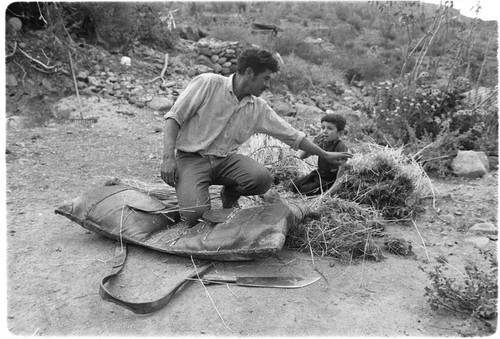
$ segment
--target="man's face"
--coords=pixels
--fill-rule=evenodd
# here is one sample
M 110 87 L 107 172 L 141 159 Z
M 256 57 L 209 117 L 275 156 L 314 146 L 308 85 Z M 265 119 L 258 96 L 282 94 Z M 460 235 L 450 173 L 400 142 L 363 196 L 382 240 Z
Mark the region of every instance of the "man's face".
M 263 92 L 269 88 L 270 84 L 271 77 L 274 72 L 267 70 L 255 76 L 251 70 L 247 85 L 247 89 L 249 93 L 255 96 L 260 96 Z

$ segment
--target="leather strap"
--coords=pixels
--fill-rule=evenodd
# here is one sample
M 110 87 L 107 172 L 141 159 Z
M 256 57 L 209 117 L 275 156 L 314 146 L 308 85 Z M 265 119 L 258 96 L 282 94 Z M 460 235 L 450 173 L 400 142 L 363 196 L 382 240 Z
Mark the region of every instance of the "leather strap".
M 112 269 L 110 273 L 104 277 L 100 284 L 99 293 L 103 299 L 117 304 L 132 311 L 137 314 L 145 314 L 157 311 L 164 307 L 172 298 L 177 291 L 187 282 L 197 278 L 204 273 L 210 268 L 212 267 L 212 264 L 203 265 L 195 270 L 177 284 L 164 296 L 156 300 L 147 302 L 129 302 L 121 299 L 115 296 L 106 288 L 105 284 L 116 276 L 122 269 L 124 267 L 127 255 L 127 248 L 125 243 L 122 244 L 118 243 L 115 252 Z

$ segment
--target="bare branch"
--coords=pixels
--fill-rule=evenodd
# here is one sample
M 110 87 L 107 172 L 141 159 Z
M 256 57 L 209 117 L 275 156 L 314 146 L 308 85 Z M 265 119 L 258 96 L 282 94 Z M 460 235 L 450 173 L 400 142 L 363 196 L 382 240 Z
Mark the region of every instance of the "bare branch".
M 23 87 L 24 89 L 25 84 L 24 79 L 27 73 L 26 72 L 22 66 L 22 64 L 21 66 L 18 62 L 14 61 L 14 63 L 20 67 L 23 72 L 22 81 Z
M 19 50 L 24 55 L 29 59 L 33 61 L 41 66 L 46 69 L 53 69 L 56 67 L 54 66 L 50 66 L 46 65 L 40 61 L 32 57 L 25 52 L 20 48 L 18 48 Z
M 13 56 L 15 54 L 17 47 L 17 41 L 14 41 L 14 47 L 13 52 L 5 56 L 8 57 Z

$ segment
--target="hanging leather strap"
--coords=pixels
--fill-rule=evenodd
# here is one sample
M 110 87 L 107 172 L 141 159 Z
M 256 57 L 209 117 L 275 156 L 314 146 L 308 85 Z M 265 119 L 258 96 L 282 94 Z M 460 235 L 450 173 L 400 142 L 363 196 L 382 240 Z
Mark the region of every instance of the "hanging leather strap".
M 100 284 L 99 293 L 103 299 L 117 304 L 132 311 L 137 314 L 145 314 L 157 311 L 164 307 L 172 298 L 177 291 L 187 282 L 197 278 L 204 273 L 210 268 L 212 267 L 212 263 L 198 267 L 185 278 L 178 283 L 164 296 L 156 300 L 147 302 L 129 302 L 121 299 L 115 296 L 106 288 L 105 284 L 116 276 L 122 269 L 124 267 L 127 255 L 127 248 L 125 243 L 122 244 L 118 243 L 115 252 L 112 269 L 110 273 L 104 277 Z

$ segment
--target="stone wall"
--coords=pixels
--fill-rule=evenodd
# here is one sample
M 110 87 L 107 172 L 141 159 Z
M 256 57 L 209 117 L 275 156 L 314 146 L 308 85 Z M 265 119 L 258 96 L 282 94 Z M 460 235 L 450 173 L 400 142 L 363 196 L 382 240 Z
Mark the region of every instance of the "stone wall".
M 198 41 L 195 46 L 195 50 L 198 55 L 196 63 L 204 65 L 212 69 L 217 74 L 228 75 L 237 71 L 237 57 L 243 48 L 243 45 L 239 42 L 235 42 L 223 41 L 211 38 L 210 39 L 204 38 Z

